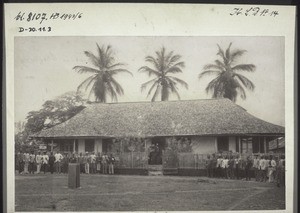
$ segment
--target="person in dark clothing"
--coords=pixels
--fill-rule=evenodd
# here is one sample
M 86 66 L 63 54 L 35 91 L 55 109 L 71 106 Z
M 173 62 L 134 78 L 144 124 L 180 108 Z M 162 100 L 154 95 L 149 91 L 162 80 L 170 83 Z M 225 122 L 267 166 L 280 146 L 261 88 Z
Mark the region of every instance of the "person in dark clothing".
M 245 163 L 245 175 L 246 181 L 251 180 L 250 171 L 250 170 L 252 166 L 252 159 L 251 161 L 250 156 L 248 156 Z
M 207 156 L 206 165 L 207 173 L 207 177 L 213 177 L 212 174 L 213 176 L 212 172 L 212 168 L 213 170 L 212 165 L 212 158 L 211 160 L 210 155 Z
M 211 162 L 212 170 L 212 177 L 217 177 L 217 159 L 214 153 L 212 156 Z
M 23 153 L 18 153 L 17 156 L 19 174 L 23 174 L 24 168 L 24 166 Z
M 54 166 L 55 158 L 53 154 L 53 153 L 52 151 L 49 157 L 49 165 L 51 174 L 53 174 L 54 170 Z

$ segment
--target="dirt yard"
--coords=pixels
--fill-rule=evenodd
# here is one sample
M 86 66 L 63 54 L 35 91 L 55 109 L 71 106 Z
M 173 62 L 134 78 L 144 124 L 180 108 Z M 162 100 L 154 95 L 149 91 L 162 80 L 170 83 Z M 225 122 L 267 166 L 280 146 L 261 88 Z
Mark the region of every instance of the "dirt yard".
M 285 209 L 285 188 L 281 187 L 277 187 L 273 184 L 267 183 L 260 183 L 252 181 L 213 179 L 202 177 L 153 176 L 133 176 L 117 175 L 113 176 L 105 175 L 81 175 L 81 188 L 75 189 L 67 189 L 68 176 L 55 174 L 38 175 L 16 175 L 15 182 L 15 211 L 121 211 L 172 211 L 176 210 L 180 211 L 222 210 L 258 210 Z

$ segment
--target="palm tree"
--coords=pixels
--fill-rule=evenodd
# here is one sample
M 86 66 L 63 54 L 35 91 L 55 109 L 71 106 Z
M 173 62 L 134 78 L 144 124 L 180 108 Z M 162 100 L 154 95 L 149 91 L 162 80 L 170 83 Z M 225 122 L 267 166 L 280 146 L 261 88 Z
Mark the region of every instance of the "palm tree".
M 231 42 L 229 46 L 224 53 L 218 44 L 218 51 L 217 55 L 221 57 L 222 61 L 216 59 L 214 64 L 208 64 L 204 66 L 202 73 L 199 74 L 199 79 L 204 76 L 211 75 L 217 76 L 207 85 L 206 90 L 207 93 L 211 92 L 213 98 L 223 98 L 221 97 L 227 98 L 235 102 L 237 98 L 238 93 L 242 99 L 246 99 L 246 94 L 245 89 L 252 91 L 254 90 L 255 86 L 250 80 L 240 73 L 242 71 L 250 72 L 254 72 L 256 67 L 252 64 L 241 64 L 235 65 L 236 59 L 244 54 L 247 50 L 241 50 L 237 49 L 232 51 L 230 49 L 232 44 Z
M 115 75 L 123 72 L 128 73 L 132 75 L 130 71 L 120 68 L 126 64 L 120 63 L 115 63 L 114 56 L 110 45 L 101 47 L 96 43 L 98 51 L 98 57 L 92 53 L 88 51 L 84 51 L 85 55 L 90 59 L 95 68 L 88 67 L 84 66 L 75 66 L 73 69 L 79 73 L 91 73 L 92 75 L 85 80 L 79 85 L 77 89 L 78 91 L 83 88 L 87 89 L 90 88 L 89 99 L 92 94 L 94 94 L 96 103 L 97 102 L 107 103 L 107 96 L 111 96 L 110 97 L 112 101 L 117 101 L 117 95 L 123 95 L 124 91 L 120 84 L 114 79 Z
M 147 66 L 144 66 L 139 69 L 139 72 L 147 72 L 149 77 L 154 76 L 154 78 L 146 82 L 141 85 L 141 89 L 142 91 L 146 89 L 148 85 L 151 85 L 150 89 L 149 89 L 147 97 L 155 90 L 155 91 L 151 100 L 153 103 L 160 94 L 161 101 L 166 101 L 169 99 L 169 95 L 172 93 L 176 95 L 179 100 L 181 95 L 179 95 L 177 86 L 178 84 L 188 89 L 188 84 L 184 81 L 178 78 L 170 75 L 178 73 L 182 73 L 182 68 L 186 67 L 183 61 L 179 61 L 182 57 L 179 55 L 174 55 L 172 50 L 168 54 L 163 46 L 160 51 L 156 51 L 156 58 L 152 56 L 147 56 L 144 61 L 151 63 L 154 67 L 153 69 Z

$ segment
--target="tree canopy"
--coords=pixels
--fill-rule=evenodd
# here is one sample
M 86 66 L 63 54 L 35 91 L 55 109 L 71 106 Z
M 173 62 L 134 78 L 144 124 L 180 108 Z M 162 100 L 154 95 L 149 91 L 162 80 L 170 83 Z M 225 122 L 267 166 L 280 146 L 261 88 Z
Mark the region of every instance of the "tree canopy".
M 139 72 L 143 72 L 147 73 L 149 77 L 154 76 L 154 78 L 142 84 L 141 89 L 142 91 L 146 89 L 149 85 L 151 85 L 147 95 L 148 98 L 154 90 L 154 92 L 151 101 L 154 101 L 160 96 L 161 101 L 167 101 L 172 93 L 176 95 L 179 100 L 180 96 L 178 90 L 178 85 L 184 86 L 188 90 L 188 84 L 184 81 L 176 77 L 172 76 L 177 73 L 182 73 L 182 70 L 185 66 L 184 62 L 180 61 L 182 56 L 173 53 L 173 51 L 167 53 L 165 48 L 163 46 L 160 51 L 155 52 L 156 56 L 146 56 L 145 61 L 151 64 L 153 68 L 146 66 L 142 66 L 139 70 Z
M 124 95 L 124 91 L 122 87 L 115 78 L 116 75 L 122 73 L 127 73 L 131 75 L 133 74 L 126 69 L 122 68 L 125 64 L 123 63 L 116 63 L 115 60 L 114 54 L 110 45 L 106 46 L 100 46 L 97 44 L 98 55 L 94 55 L 91 51 L 84 51 L 84 54 L 89 58 L 91 62 L 94 67 L 80 66 L 75 66 L 73 69 L 79 73 L 90 73 L 91 75 L 80 84 L 77 89 L 79 91 L 85 88 L 85 91 L 90 90 L 89 95 L 89 99 L 92 93 L 95 97 L 96 102 L 101 102 L 106 104 L 108 95 L 112 101 L 118 101 L 118 96 Z
M 239 94 L 242 99 L 246 99 L 246 94 L 245 89 L 252 91 L 254 90 L 255 86 L 248 78 L 241 74 L 241 72 L 254 72 L 256 67 L 254 64 L 236 64 L 237 59 L 246 53 L 246 50 L 242 50 L 238 49 L 231 51 L 232 42 L 225 51 L 218 45 L 218 50 L 217 54 L 222 60 L 217 59 L 214 64 L 208 64 L 204 66 L 203 71 L 199 75 L 199 79 L 205 76 L 211 75 L 216 76 L 212 81 L 210 81 L 206 88 L 206 93 L 212 93 L 212 98 L 227 98 L 235 102 Z

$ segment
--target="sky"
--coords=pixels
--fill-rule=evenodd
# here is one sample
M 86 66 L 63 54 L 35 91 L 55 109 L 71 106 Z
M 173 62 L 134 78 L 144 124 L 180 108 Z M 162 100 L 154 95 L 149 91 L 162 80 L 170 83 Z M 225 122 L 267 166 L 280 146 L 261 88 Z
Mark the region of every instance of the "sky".
M 127 102 L 150 101 L 151 97 L 146 98 L 148 90 L 141 92 L 140 85 L 150 79 L 147 74 L 138 72 L 139 67 L 147 65 L 152 66 L 145 61 L 146 56 L 153 55 L 164 46 L 168 52 L 171 51 L 182 56 L 185 66 L 182 73 L 173 75 L 187 82 L 189 86 L 188 90 L 183 87 L 178 88 L 181 100 L 204 99 L 209 99 L 212 95 L 205 92 L 205 88 L 213 76 L 198 79 L 198 75 L 202 72 L 204 66 L 209 63 L 213 63 L 220 56 L 216 55 L 218 51 L 217 44 L 225 50 L 232 41 L 232 50 L 237 49 L 248 50 L 245 54 L 237 60 L 237 64 L 245 63 L 257 65 L 254 73 L 242 73 L 255 84 L 255 91 L 247 91 L 247 99 L 243 100 L 239 98 L 236 103 L 244 108 L 251 114 L 261 119 L 278 125 L 285 126 L 284 113 L 285 92 L 284 67 L 284 37 L 205 37 L 201 36 L 183 37 L 139 37 L 135 36 L 103 37 L 69 37 L 65 36 L 59 37 L 40 37 L 15 37 L 14 78 L 15 121 L 25 121 L 28 111 L 39 110 L 44 102 L 70 91 L 76 91 L 78 85 L 90 75 L 88 74 L 78 74 L 72 68 L 78 65 L 93 66 L 83 51 L 90 51 L 97 55 L 96 42 L 100 45 L 111 45 L 115 54 L 116 61 L 126 63 L 125 68 L 133 73 L 133 77 L 127 74 L 121 74 L 115 77 L 123 88 L 125 94 L 118 98 L 119 102 Z M 176 100 L 176 96 L 171 96 L 170 100 Z

